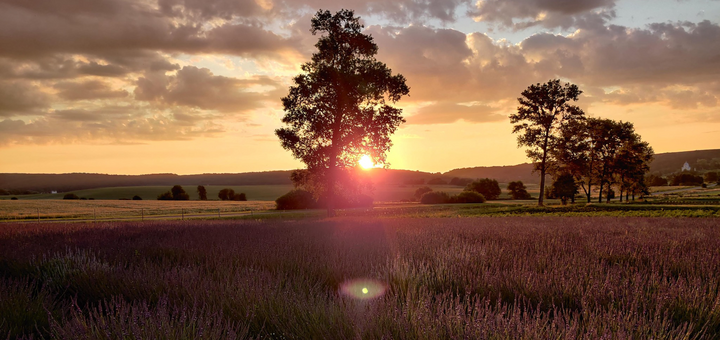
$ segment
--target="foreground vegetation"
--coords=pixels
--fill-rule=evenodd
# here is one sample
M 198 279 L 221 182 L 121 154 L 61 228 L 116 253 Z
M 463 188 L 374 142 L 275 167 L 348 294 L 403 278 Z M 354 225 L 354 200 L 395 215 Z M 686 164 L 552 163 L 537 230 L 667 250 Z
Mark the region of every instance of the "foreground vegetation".
M 717 219 L 704 219 L 488 217 L 452 219 L 392 219 L 350 218 L 285 222 L 230 221 L 76 224 L 0 225 L 0 337 L 116 338 L 331 338 L 335 339 L 550 338 L 720 338 L 720 231 Z M 362 294 L 348 294 L 348 282 L 360 283 Z

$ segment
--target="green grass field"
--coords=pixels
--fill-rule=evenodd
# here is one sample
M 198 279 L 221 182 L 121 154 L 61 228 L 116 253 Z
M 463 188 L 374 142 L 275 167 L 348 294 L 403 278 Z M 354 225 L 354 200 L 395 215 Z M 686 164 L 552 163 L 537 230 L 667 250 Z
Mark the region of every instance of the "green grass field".
M 92 198 L 98 200 L 115 200 L 123 198 L 129 199 L 136 195 L 140 196 L 144 200 L 155 200 L 157 196 L 170 190 L 170 186 L 139 186 L 135 187 L 114 187 L 80 190 L 54 194 L 16 195 L 20 200 L 51 200 L 62 199 L 65 194 L 73 193 L 82 198 Z M 206 186 L 209 200 L 217 200 L 219 191 L 225 188 L 233 189 L 237 193 L 245 193 L 250 201 L 273 201 L 292 189 L 293 185 L 252 185 L 250 186 Z M 373 196 L 377 202 L 387 202 L 412 200 L 415 191 L 425 185 L 376 185 L 373 191 Z M 463 187 L 448 185 L 429 185 L 435 191 L 443 191 L 449 194 L 454 195 L 462 191 Z M 195 185 L 183 187 L 190 196 L 191 200 L 199 200 Z M 527 191 L 536 197 L 539 192 L 539 186 L 530 184 Z M 505 190 L 507 183 L 499 184 L 503 190 L 502 198 L 510 198 Z M 0 196 L 0 200 L 8 200 L 12 196 Z

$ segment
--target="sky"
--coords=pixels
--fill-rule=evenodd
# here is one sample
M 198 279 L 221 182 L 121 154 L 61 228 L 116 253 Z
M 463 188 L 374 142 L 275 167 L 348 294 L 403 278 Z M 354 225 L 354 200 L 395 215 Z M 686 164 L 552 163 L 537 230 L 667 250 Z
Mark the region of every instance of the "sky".
M 308 62 L 318 38 L 310 33 L 310 19 L 317 10 L 353 9 L 379 47 L 377 59 L 406 77 L 411 94 L 398 102 L 407 121 L 395 134 L 388 158 L 390 168 L 440 172 L 465 167 L 520 164 L 528 161 L 522 148 L 518 148 L 508 116 L 517 110 L 517 98 L 527 86 L 556 78 L 576 84 L 584 92 L 577 103 L 589 116 L 634 122 L 636 131 L 657 153 L 720 148 L 720 0 L 273 0 L 0 0 L 0 172 L 59 173 L 77 172 L 123 174 L 172 173 L 229 173 L 302 168 L 302 164 L 281 146 L 273 131 L 282 126 L 282 99 L 304 62 Z

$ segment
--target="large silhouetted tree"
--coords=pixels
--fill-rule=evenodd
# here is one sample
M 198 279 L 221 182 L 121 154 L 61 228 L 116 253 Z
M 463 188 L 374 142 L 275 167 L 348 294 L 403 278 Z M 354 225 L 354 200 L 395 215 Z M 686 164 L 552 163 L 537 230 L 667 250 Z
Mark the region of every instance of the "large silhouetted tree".
M 545 179 L 551 155 L 549 152 L 556 144 L 560 127 L 570 121 L 584 118 L 584 112 L 576 106 L 570 104 L 571 101 L 577 101 L 578 97 L 582 92 L 576 85 L 568 83 L 562 85 L 557 78 L 544 84 L 533 84 L 521 93 L 522 97 L 518 98 L 519 104 L 517 113 L 510 115 L 510 121 L 514 124 L 513 133 L 518 133 L 518 146 L 524 146 L 528 148 L 526 152 L 535 164 L 535 169 L 540 172 L 541 179 L 538 205 L 543 206 Z
M 334 215 L 334 198 L 338 181 L 343 171 L 354 166 L 363 154 L 368 154 L 375 163 L 385 163 L 386 153 L 392 145 L 390 137 L 404 120 L 401 114 L 402 110 L 389 105 L 410 92 L 402 75 L 392 75 L 391 70 L 383 63 L 375 59 L 378 49 L 371 36 L 362 33 L 363 26 L 351 10 L 342 10 L 334 14 L 320 9 L 311 20 L 311 33 L 321 35 L 316 45 L 317 52 L 313 54 L 311 61 L 302 65 L 302 73 L 294 78 L 294 85 L 290 88 L 289 93 L 282 101 L 286 114 L 281 121 L 288 126 L 275 131 L 283 147 L 292 152 L 293 156 L 306 164 L 309 175 L 317 185 L 315 191 L 324 197 L 329 215 Z

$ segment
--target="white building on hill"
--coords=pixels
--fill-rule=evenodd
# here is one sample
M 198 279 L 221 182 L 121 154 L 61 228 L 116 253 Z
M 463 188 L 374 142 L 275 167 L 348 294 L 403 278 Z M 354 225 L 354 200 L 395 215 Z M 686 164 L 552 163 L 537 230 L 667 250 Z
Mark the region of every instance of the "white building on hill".
M 685 162 L 681 169 L 681 171 L 690 171 L 691 169 L 691 168 L 688 162 Z

